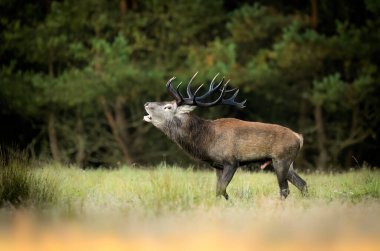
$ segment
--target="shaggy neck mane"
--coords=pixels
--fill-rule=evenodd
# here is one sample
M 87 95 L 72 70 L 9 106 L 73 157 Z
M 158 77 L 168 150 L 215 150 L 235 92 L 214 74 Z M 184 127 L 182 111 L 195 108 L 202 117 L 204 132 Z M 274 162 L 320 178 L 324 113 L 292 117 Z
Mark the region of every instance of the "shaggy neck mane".
M 213 132 L 209 121 L 190 114 L 186 114 L 181 118 L 175 117 L 170 121 L 166 123 L 162 130 L 166 135 L 180 146 L 184 150 L 191 156 L 197 159 L 206 161 L 209 160 L 208 151 L 205 147 L 210 144 L 210 141 L 213 137 Z

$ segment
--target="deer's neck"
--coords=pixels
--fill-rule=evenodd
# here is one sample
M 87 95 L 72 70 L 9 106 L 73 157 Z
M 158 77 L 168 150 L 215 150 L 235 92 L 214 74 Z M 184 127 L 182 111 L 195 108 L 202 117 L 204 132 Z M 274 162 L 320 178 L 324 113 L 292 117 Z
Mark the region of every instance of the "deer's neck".
M 210 144 L 212 144 L 210 140 L 212 137 L 213 131 L 209 121 L 190 114 L 188 114 L 180 118 L 175 118 L 171 121 L 167 123 L 163 131 L 166 135 L 180 146 L 184 150 L 194 158 L 206 161 L 209 159 L 208 152 Z

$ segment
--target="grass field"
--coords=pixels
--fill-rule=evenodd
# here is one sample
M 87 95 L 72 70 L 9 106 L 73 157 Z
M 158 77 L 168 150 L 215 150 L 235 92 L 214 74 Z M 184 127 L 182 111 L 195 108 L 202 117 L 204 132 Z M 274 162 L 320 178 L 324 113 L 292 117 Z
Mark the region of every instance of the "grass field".
M 216 207 L 228 208 L 233 207 L 248 209 L 260 207 L 261 202 L 267 200 L 277 200 L 279 196 L 276 178 L 273 173 L 252 173 L 239 170 L 236 174 L 228 188 L 231 200 L 226 201 L 222 198 L 215 198 L 215 175 L 213 170 L 195 171 L 191 168 L 186 169 L 175 167 L 167 167 L 163 165 L 155 168 L 140 169 L 124 167 L 114 170 L 101 169 L 93 170 L 83 170 L 73 167 L 67 167 L 56 165 L 47 165 L 40 168 L 18 167 L 5 168 L 1 177 L 0 195 L 4 206 L 9 202 L 17 205 L 56 210 L 65 215 L 81 216 L 91 213 L 103 214 L 110 212 L 125 215 L 132 211 L 137 211 L 143 214 L 159 214 L 164 212 L 193 210 L 197 208 L 209 209 Z M 348 203 L 355 203 L 365 200 L 372 200 L 377 201 L 380 197 L 380 171 L 372 171 L 365 169 L 338 174 L 301 174 L 308 183 L 309 189 L 309 196 L 303 197 L 295 187 L 290 184 L 291 194 L 287 200 L 300 206 L 305 206 L 314 201 L 326 202 L 337 201 Z
M 110 238 L 118 244 L 116 250 L 124 250 L 132 243 L 137 246 L 157 241 L 152 247 L 162 247 L 162 250 L 178 250 L 179 245 L 165 246 L 180 238 L 184 246 L 198 243 L 200 247 L 191 250 L 201 250 L 204 246 L 197 241 L 202 241 L 218 250 L 228 250 L 232 242 L 234 250 L 250 250 L 261 243 L 285 243 L 301 248 L 305 245 L 312 246 L 307 240 L 322 244 L 330 243 L 325 240 L 340 240 L 344 244 L 350 243 L 351 247 L 364 247 L 364 243 L 368 243 L 369 250 L 380 245 L 378 238 L 374 238 L 380 231 L 380 172 L 366 169 L 362 169 L 339 174 L 300 174 L 309 184 L 309 195 L 304 198 L 294 186 L 290 187 L 291 193 L 286 201 L 280 201 L 276 179 L 274 173 L 251 173 L 239 170 L 232 181 L 227 190 L 230 196 L 230 201 L 215 197 L 215 175 L 212 170 L 198 171 L 162 165 L 154 168 L 140 169 L 125 167 L 114 170 L 101 169 L 84 171 L 77 168 L 57 165 L 46 165 L 36 168 L 14 164 L 3 169 L 0 173 L 0 191 L 2 210 L 2 220 L 10 213 L 18 216 L 21 211 L 37 224 L 43 215 L 44 221 L 75 222 L 97 229 L 118 229 L 134 237 L 132 241 L 124 236 L 121 241 L 112 234 Z M 93 240 L 95 236 L 85 231 L 74 238 Z M 156 236 L 164 236 L 170 241 L 164 241 Z

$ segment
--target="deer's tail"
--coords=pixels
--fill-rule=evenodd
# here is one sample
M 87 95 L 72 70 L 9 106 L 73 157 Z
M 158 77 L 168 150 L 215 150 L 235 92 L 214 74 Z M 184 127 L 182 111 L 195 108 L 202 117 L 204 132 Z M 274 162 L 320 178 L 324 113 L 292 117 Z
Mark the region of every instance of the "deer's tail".
M 300 150 L 303 146 L 303 144 L 304 138 L 303 140 L 303 135 L 298 133 L 294 133 L 299 140 L 299 144 L 300 148 L 299 148 Z

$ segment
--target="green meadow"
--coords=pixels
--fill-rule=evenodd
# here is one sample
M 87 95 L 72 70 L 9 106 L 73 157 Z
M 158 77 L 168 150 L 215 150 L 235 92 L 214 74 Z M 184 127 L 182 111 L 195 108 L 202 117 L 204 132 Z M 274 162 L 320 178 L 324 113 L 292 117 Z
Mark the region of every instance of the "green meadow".
M 83 170 L 73 166 L 66 166 L 51 164 L 34 167 L 20 163 L 14 163 L 1 168 L 0 175 L 0 200 L 3 208 L 23 208 L 66 216 L 80 217 L 88 215 L 99 215 L 108 214 L 126 216 L 132 213 L 137 213 L 141 215 L 156 215 L 175 212 L 185 212 L 193 210 L 200 210 L 205 211 L 217 209 L 259 209 L 266 206 L 268 201 L 279 201 L 278 189 L 276 177 L 273 173 L 238 171 L 227 189 L 230 196 L 230 201 L 215 197 L 215 174 L 213 170 L 196 170 L 190 167 L 184 168 L 162 165 L 143 169 L 125 166 L 111 170 L 107 169 Z M 339 202 L 353 205 L 365 201 L 379 202 L 380 194 L 380 171 L 363 168 L 342 173 L 327 174 L 323 173 L 300 174 L 308 182 L 309 194 L 304 198 L 295 187 L 290 185 L 291 193 L 287 200 L 280 203 L 293 205 L 297 207 L 307 207 L 316 203 L 324 203 Z

